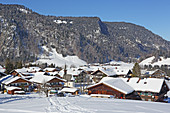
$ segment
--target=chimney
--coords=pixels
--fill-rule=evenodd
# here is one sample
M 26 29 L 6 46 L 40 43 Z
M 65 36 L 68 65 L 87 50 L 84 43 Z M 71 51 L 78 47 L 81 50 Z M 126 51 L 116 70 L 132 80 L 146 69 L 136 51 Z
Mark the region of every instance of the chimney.
M 141 79 L 140 77 L 136 83 L 140 83 L 139 82 Z
M 131 81 L 130 80 L 130 78 L 128 78 L 127 82 Z

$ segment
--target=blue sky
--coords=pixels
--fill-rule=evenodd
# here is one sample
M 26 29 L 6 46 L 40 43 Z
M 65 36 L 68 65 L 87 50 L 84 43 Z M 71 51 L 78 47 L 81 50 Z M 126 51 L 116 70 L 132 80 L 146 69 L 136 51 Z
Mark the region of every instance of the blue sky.
M 65 16 L 86 16 L 90 17 L 91 16 L 95 16 L 100 17 L 102 21 L 119 22 L 128 22 L 143 26 L 148 29 L 152 31 L 152 32 L 161 36 L 165 39 L 170 41 L 170 0 L 0 0 L 0 3 L 9 4 L 20 4 L 25 6 L 39 13 L 44 15 Z

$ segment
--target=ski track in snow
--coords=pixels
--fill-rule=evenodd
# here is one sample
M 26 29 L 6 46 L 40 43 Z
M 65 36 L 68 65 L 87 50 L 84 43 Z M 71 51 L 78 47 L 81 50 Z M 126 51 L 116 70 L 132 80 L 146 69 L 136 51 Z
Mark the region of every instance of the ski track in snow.
M 50 112 L 55 113 L 53 112 L 62 113 L 69 113 L 67 112 L 74 113 L 95 113 L 91 111 L 90 111 L 87 109 L 81 108 L 81 107 L 74 104 L 74 105 L 70 103 L 67 99 L 67 97 L 59 97 L 55 98 L 49 97 L 48 100 L 50 104 L 50 106 L 46 108 L 46 112 L 48 113 L 52 113 Z
M 71 97 L 57 97 L 53 96 L 51 97 L 47 97 L 31 96 L 26 96 L 4 95 L 0 95 L 0 113 L 70 113 L 120 113 L 169 113 L 170 103 L 165 103 L 141 101 L 128 100 L 114 99 L 95 98 L 79 96 Z

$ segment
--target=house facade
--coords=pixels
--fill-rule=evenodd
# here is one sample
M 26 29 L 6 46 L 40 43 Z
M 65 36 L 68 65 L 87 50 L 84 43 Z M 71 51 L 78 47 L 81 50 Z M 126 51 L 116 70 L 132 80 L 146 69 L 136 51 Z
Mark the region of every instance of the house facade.
M 164 79 L 152 78 L 146 78 L 142 79 L 138 78 L 123 78 L 124 81 L 129 85 L 134 88 L 135 92 L 140 96 L 141 100 L 150 101 L 163 102 L 165 98 L 165 94 L 169 91 L 169 88 Z
M 116 98 L 129 99 L 133 99 L 149 101 L 164 102 L 165 96 L 165 95 L 169 90 L 169 88 L 166 83 L 164 79 L 150 78 L 145 79 L 135 78 L 117 78 L 105 77 L 98 83 L 88 87 L 88 94 L 103 94 L 112 95 Z
M 39 89 L 42 85 L 46 85 L 46 87 L 50 88 L 48 89 L 53 89 L 58 90 L 62 89 L 64 85 L 64 82 L 66 82 L 66 80 L 60 78 L 55 76 L 50 76 L 44 75 L 44 72 L 37 72 L 32 79 L 29 80 L 32 81 L 35 85 L 36 83 L 36 85 Z
M 16 76 L 16 77 L 11 76 L 11 77 L 8 78 L 3 80 L 1 84 L 2 84 L 3 89 L 7 87 L 8 87 L 12 86 L 21 88 L 26 91 L 30 90 L 29 89 L 29 87 L 32 83 L 32 82 L 28 80 L 21 77 Z
M 107 71 L 104 69 L 99 69 L 97 70 L 92 73 L 91 73 L 93 81 L 96 83 L 100 82 L 100 80 L 104 77 L 106 77 L 111 76 L 115 74 L 113 71 L 113 73 L 109 71 Z
M 137 97 L 137 95 L 135 95 L 134 90 L 133 88 L 127 85 L 124 81 L 119 78 L 116 78 L 106 77 L 102 79 L 99 83 L 92 85 L 87 88 L 88 89 L 88 93 L 89 95 L 94 94 L 101 94 L 112 95 L 116 98 L 125 99 L 132 99 Z

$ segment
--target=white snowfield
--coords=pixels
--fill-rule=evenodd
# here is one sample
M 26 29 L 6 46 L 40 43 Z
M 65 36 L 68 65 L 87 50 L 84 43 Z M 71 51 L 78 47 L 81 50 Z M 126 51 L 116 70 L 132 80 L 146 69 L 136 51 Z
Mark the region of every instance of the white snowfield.
M 62 54 L 58 54 L 55 49 L 52 49 L 50 52 L 49 50 L 46 46 L 42 46 L 42 49 L 50 54 L 48 55 L 50 56 L 42 55 L 41 54 L 39 61 L 38 59 L 35 63 L 39 64 L 40 63 L 46 63 L 50 65 L 51 64 L 55 64 L 55 66 L 64 67 L 65 64 L 68 66 L 74 65 L 75 66 L 87 65 L 88 64 L 84 61 L 80 59 L 76 56 L 69 56 L 63 57 L 63 56 Z
M 141 62 L 140 61 L 140 65 L 153 65 L 151 66 L 157 65 L 161 66 L 162 65 L 169 65 L 170 63 L 170 58 L 166 58 L 166 59 L 162 57 L 160 57 L 160 59 L 156 62 L 152 63 L 152 62 L 155 58 L 155 56 L 151 56 L 153 57 L 150 57 L 146 59 Z
M 102 98 L 94 98 L 87 96 L 64 97 L 54 97 L 56 96 L 50 97 L 44 97 L 37 95 L 24 96 L 6 95 L 0 94 L 0 113 L 169 113 L 170 103 L 164 103 L 154 102 L 142 101 L 130 100 L 116 99 L 110 98 L 112 99 Z

